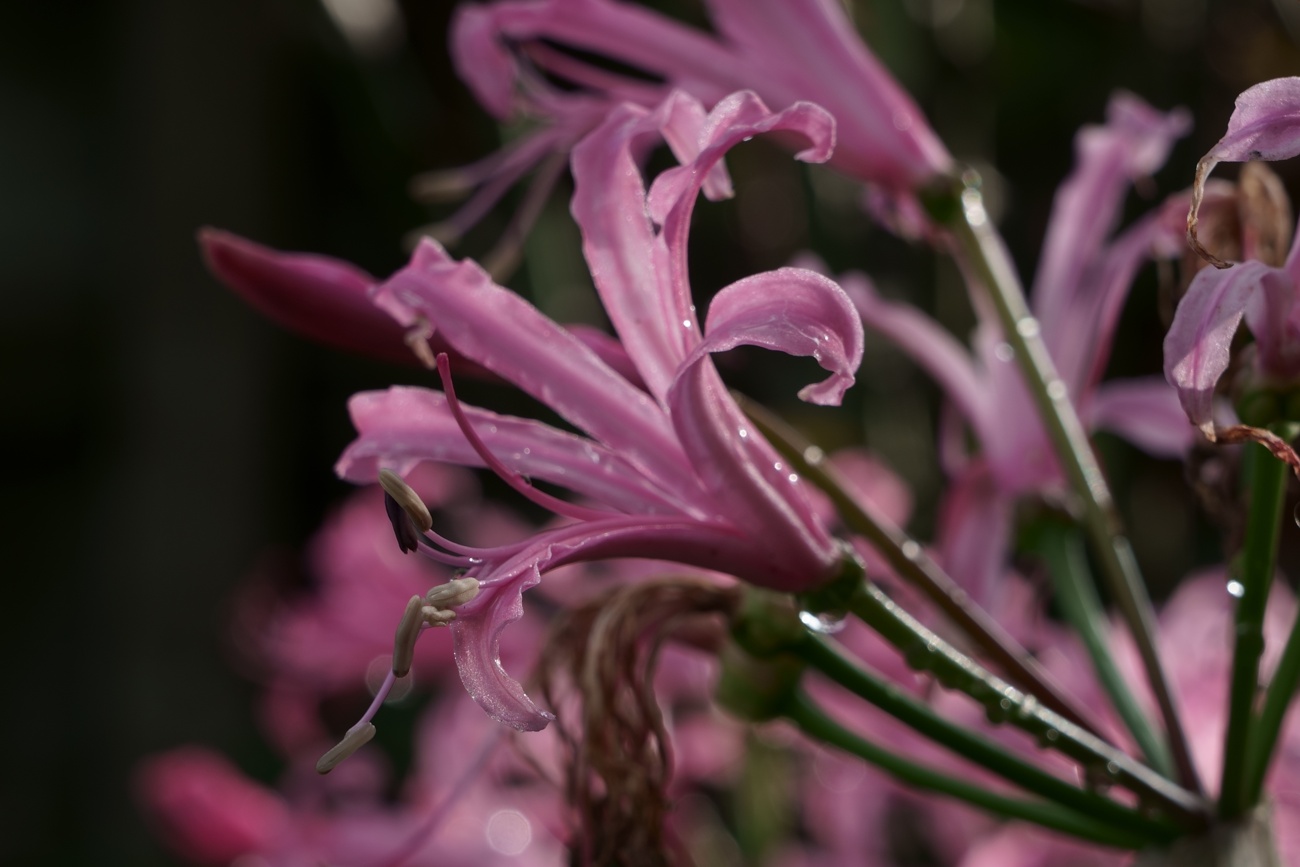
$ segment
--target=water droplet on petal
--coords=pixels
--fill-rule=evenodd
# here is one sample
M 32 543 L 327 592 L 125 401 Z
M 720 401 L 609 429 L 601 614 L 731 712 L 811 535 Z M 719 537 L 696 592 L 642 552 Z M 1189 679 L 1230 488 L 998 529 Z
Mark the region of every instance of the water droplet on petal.
M 748 433 L 747 429 L 742 428 L 737 431 L 738 435 L 742 440 L 748 437 Z
M 1232 579 L 1226 582 L 1226 589 L 1229 594 L 1230 595 L 1236 598 L 1243 598 L 1245 591 L 1244 585 L 1240 582 L 1234 579 Z
M 1001 342 L 996 345 L 994 349 L 994 355 L 1000 361 L 1009 363 L 1014 359 L 1015 355 L 1014 349 L 1009 343 Z

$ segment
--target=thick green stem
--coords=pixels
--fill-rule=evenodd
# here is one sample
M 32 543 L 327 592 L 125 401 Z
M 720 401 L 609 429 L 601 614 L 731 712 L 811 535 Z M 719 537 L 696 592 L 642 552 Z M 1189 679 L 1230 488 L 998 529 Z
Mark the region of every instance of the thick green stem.
M 922 546 L 897 527 L 866 510 L 851 493 L 820 450 L 760 404 L 735 395 L 746 414 L 800 476 L 826 493 L 848 529 L 866 539 L 889 563 L 898 575 L 924 593 L 1011 682 L 1034 694 L 1045 705 L 1100 738 L 1099 729 L 1084 708 L 1062 689 L 1028 652 L 965 592 L 925 551 Z
M 1057 600 L 1066 619 L 1084 642 L 1099 680 L 1149 763 L 1162 772 L 1169 773 L 1169 757 L 1161 739 L 1129 688 L 1110 651 L 1109 622 L 1092 582 L 1082 544 L 1075 528 L 1049 523 L 1038 532 L 1037 547 L 1046 562 Z
M 1258 666 L 1264 643 L 1263 622 L 1274 571 L 1289 467 L 1273 457 L 1263 446 L 1247 445 L 1250 503 L 1245 542 L 1236 571 L 1236 585 L 1240 591 L 1235 620 L 1235 641 L 1219 808 L 1220 817 L 1233 820 L 1255 805 L 1258 789 L 1251 795 L 1246 788 L 1246 755 L 1254 736 L 1252 720 L 1258 689 Z
M 1204 799 L 1182 788 L 1041 704 L 1036 698 L 998 678 L 912 617 L 870 582 L 864 581 L 849 601 L 849 609 L 904 654 L 913 669 L 932 672 L 943 686 L 964 692 L 984 705 L 991 721 L 1006 722 L 1033 735 L 1040 744 L 1075 759 L 1089 774 L 1134 792 L 1144 807 L 1166 811 L 1173 819 L 1190 826 L 1204 825 Z
M 812 668 L 944 747 L 1030 792 L 1099 819 L 1116 828 L 1145 837 L 1150 842 L 1172 839 L 1177 833 L 1176 827 L 1155 822 L 1099 793 L 1078 788 L 1007 751 L 1004 747 L 984 736 L 946 720 L 923 702 L 867 670 L 859 663 L 845 658 L 823 639 L 811 636 L 791 650 Z
M 983 206 L 977 183 L 971 182 L 957 193 L 960 203 L 956 217 L 949 222 L 958 246 L 958 255 L 973 280 L 986 289 L 996 309 L 1006 339 L 1010 345 L 1072 491 L 1081 508 L 1083 524 L 1096 553 L 1110 591 L 1133 636 L 1151 689 L 1161 712 L 1178 778 L 1182 785 L 1199 793 L 1202 789 L 1156 648 L 1154 612 L 1129 542 L 1122 529 L 1110 490 L 1064 383 L 1042 339 L 1040 327 L 1030 311 L 1014 267 Z
M 873 743 L 842 727 L 823 712 L 802 693 L 797 693 L 787 705 L 784 715 L 811 737 L 839 748 L 879 767 L 906 784 L 960 799 L 995 814 L 1028 821 L 1096 843 L 1126 849 L 1139 848 L 1150 841 L 1146 838 L 1058 805 L 1014 798 L 990 792 L 978 786 L 901 758 L 891 750 Z
M 1242 791 L 1244 803 L 1259 803 L 1268 768 L 1284 721 L 1300 681 L 1300 612 L 1298 612 L 1277 668 L 1268 687 L 1260 714 L 1247 741 Z

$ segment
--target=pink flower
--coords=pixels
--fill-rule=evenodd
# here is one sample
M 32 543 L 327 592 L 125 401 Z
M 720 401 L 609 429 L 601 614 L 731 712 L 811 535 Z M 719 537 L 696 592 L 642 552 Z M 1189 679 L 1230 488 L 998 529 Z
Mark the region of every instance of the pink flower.
M 659 105 L 672 90 L 682 90 L 710 107 L 738 89 L 753 89 L 767 104 L 784 107 L 805 99 L 823 106 L 835 117 L 837 143 L 832 165 L 874 186 L 888 202 L 908 198 L 917 187 L 952 168 L 952 159 L 913 101 L 862 42 L 837 0 L 708 0 L 715 36 L 632 3 L 603 0 L 507 0 L 495 3 L 462 5 L 453 24 L 451 51 L 458 70 L 485 108 L 500 118 L 524 116 L 542 119 L 543 127 L 477 164 L 457 171 L 433 173 L 428 180 L 433 196 L 478 187 L 478 193 L 457 213 L 434 230 L 437 237 L 453 241 L 534 166 L 543 163 L 531 199 L 552 185 L 558 165 L 547 157 L 566 153 L 620 103 L 630 102 L 649 108 Z M 703 188 L 710 199 L 727 196 L 730 185 L 724 169 L 717 165 Z M 600 55 L 633 70 L 620 73 L 588 62 L 582 53 Z M 679 143 L 668 129 L 667 140 L 676 151 Z
M 460 406 L 453 394 L 407 388 L 357 395 L 350 405 L 360 436 L 339 461 L 339 474 L 353 481 L 373 481 L 384 468 L 403 475 L 423 459 L 492 467 L 525 494 L 573 521 L 508 546 L 472 549 L 426 533 L 417 544 L 429 556 L 466 569 L 478 591 L 458 600 L 452 624 L 458 666 L 468 691 L 491 715 L 520 729 L 540 729 L 549 719 L 502 668 L 497 651 L 500 631 L 521 615 L 521 592 L 539 581 L 542 572 L 570 562 L 617 557 L 647 557 L 724 571 L 759 585 L 789 591 L 813 588 L 830 578 L 842 555 L 805 495 L 802 483 L 750 426 L 727 392 L 708 356 L 746 344 L 814 357 L 832 375 L 824 382 L 806 387 L 800 396 L 815 403 L 838 404 L 862 355 L 862 326 L 840 287 L 814 272 L 787 268 L 746 278 L 717 292 L 701 330 L 686 281 L 686 241 L 690 214 L 704 180 L 731 146 L 762 132 L 802 135 L 812 144 L 800 157 L 823 161 L 829 154 L 832 120 L 817 107 L 803 103 L 773 114 L 750 92 L 725 98 L 708 116 L 697 101 L 676 93 L 654 112 L 627 104 L 617 109 L 574 152 L 576 186 L 573 207 L 597 289 L 645 390 L 607 366 L 586 345 L 469 262 L 456 262 L 432 241 L 421 244 L 410 265 L 376 290 L 375 302 L 420 335 L 440 334 L 455 350 L 540 400 L 586 436 L 565 432 L 539 422 Z M 662 173 L 647 192 L 634 158 L 643 140 L 671 128 L 686 164 Z M 531 488 L 520 476 L 566 487 L 592 504 L 567 504 Z
M 1157 170 L 1189 123 L 1185 112 L 1159 113 L 1130 94 L 1118 94 L 1110 101 L 1106 125 L 1083 127 L 1076 140 L 1076 167 L 1057 192 L 1031 297 L 1032 309 L 1064 383 L 1087 425 L 1122 435 L 1152 453 L 1163 456 L 1181 455 L 1191 444 L 1190 431 L 1182 421 L 1173 392 L 1157 376 L 1100 383 L 1124 301 L 1138 267 L 1157 250 L 1167 251 L 1174 236 L 1167 209 L 1158 209 L 1112 238 L 1130 182 Z M 1055 489 L 1062 480 L 1052 447 L 997 322 L 977 305 L 980 320 L 971 351 L 916 308 L 880 297 L 863 277 L 850 277 L 843 281 L 868 327 L 880 332 L 904 350 L 941 386 L 961 422 L 973 432 L 980 445 L 980 458 L 970 462 L 959 447 L 948 449 L 947 461 L 958 476 L 944 520 L 945 561 L 978 594 L 1000 577 L 1015 495 Z M 948 442 L 960 442 L 960 431 L 949 430 Z
M 1260 384 L 1270 386 L 1293 384 L 1300 378 L 1300 251 L 1295 243 L 1281 268 L 1253 260 L 1230 266 L 1210 256 L 1223 270 L 1206 268 L 1197 274 L 1180 303 L 1164 345 L 1166 378 L 1176 389 L 1187 416 L 1211 441 L 1219 437 L 1213 415 L 1213 399 L 1218 382 L 1228 368 L 1233 338 L 1244 318 L 1256 342 L 1253 369 Z M 1188 220 L 1189 233 L 1199 250 L 1194 236 L 1205 179 L 1220 161 L 1279 160 L 1300 155 L 1300 78 L 1282 78 L 1258 84 L 1239 95 L 1225 135 L 1199 163 L 1192 207 Z
M 224 757 L 199 747 L 186 747 L 151 758 L 137 772 L 136 787 L 141 800 L 170 846 L 188 859 L 201 864 L 225 865 L 243 855 L 263 849 L 274 839 L 286 821 L 287 811 L 277 794 L 246 778 Z

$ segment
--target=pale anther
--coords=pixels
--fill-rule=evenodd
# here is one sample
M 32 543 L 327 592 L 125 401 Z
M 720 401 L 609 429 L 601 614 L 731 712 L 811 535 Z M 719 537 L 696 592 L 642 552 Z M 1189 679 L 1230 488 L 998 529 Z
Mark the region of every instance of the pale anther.
M 402 677 L 409 673 L 412 665 L 416 641 L 423 621 L 422 609 L 424 605 L 424 598 L 415 594 L 408 602 L 396 632 L 392 664 L 392 671 L 398 677 Z
M 477 579 L 472 577 L 462 577 L 453 579 L 428 591 L 424 597 L 427 605 L 440 609 L 448 609 L 458 607 L 467 603 L 477 596 L 479 589 L 479 583 Z
M 350 728 L 341 741 L 319 759 L 316 765 L 317 772 L 321 774 L 328 773 L 344 760 L 350 756 L 374 737 L 376 729 L 373 724 L 366 722 Z
M 380 469 L 377 480 L 383 489 L 406 513 L 421 533 L 428 532 L 432 527 L 432 518 L 427 507 L 418 495 L 400 476 L 388 469 Z
M 432 606 L 424 606 L 421 611 L 422 619 L 432 627 L 447 626 L 456 619 L 456 611 L 440 609 Z

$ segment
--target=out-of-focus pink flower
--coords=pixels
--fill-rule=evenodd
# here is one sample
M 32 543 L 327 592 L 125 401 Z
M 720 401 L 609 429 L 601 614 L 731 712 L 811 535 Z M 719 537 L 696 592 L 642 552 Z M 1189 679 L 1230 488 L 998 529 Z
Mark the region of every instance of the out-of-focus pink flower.
M 433 173 L 426 185 L 438 193 L 478 187 L 478 192 L 459 212 L 436 228 L 435 236 L 452 240 L 475 222 L 532 167 L 569 150 L 616 106 L 628 102 L 654 108 L 673 90 L 683 90 L 710 107 L 738 89 L 753 89 L 766 103 L 780 108 L 805 100 L 822 105 L 836 118 L 837 144 L 832 165 L 874 186 L 888 200 L 906 198 L 919 186 L 952 168 L 952 159 L 915 104 L 859 38 L 838 0 L 711 0 L 706 4 L 716 32 L 710 34 L 632 3 L 603 0 L 509 0 L 461 6 L 453 23 L 451 50 L 459 72 L 483 105 L 499 118 L 525 116 L 542 119 L 543 127 L 480 163 L 457 171 Z M 703 190 L 711 199 L 731 194 L 729 181 L 721 165 L 713 168 Z M 629 71 L 619 71 L 589 62 L 593 54 L 616 62 Z M 542 169 L 540 187 L 549 183 L 550 169 Z
M 243 855 L 265 849 L 280 833 L 288 817 L 287 808 L 276 793 L 250 780 L 221 755 L 199 747 L 188 747 L 152 757 L 137 770 L 136 787 L 139 798 L 171 848 L 189 860 L 202 864 L 225 865 Z
M 396 800 L 385 798 L 386 775 L 361 760 L 328 777 L 317 776 L 305 763 L 292 766 L 279 793 L 246 778 L 224 758 L 201 748 L 187 747 L 151 758 L 138 773 L 137 788 L 142 805 L 173 850 L 187 860 L 202 864 L 228 864 L 240 858 L 269 867 L 313 867 L 320 864 L 351 864 L 378 867 L 551 867 L 564 863 L 563 824 L 555 791 L 503 743 L 503 731 L 483 726 L 481 712 L 459 693 L 424 714 L 416 742 L 416 765 Z
M 1123 303 L 1138 267 L 1157 250 L 1167 251 L 1181 231 L 1172 227 L 1168 208 L 1159 208 L 1112 238 L 1131 181 L 1155 172 L 1188 124 L 1186 112 L 1159 113 L 1128 93 L 1111 98 L 1106 125 L 1083 127 L 1076 140 L 1076 166 L 1056 195 L 1030 300 L 1037 325 L 1066 387 L 1086 424 L 1120 434 L 1156 456 L 1182 455 L 1193 440 L 1171 389 L 1157 376 L 1100 383 Z M 960 420 L 974 433 L 981 450 L 977 460 L 947 455 L 957 477 L 944 518 L 945 563 L 977 593 L 1000 576 L 1015 495 L 1055 489 L 1062 481 L 1053 450 L 1011 351 L 990 311 L 981 310 L 972 352 L 916 308 L 880 297 L 863 276 L 842 281 L 868 327 L 885 335 L 911 356 L 941 386 Z
M 633 385 L 569 333 L 468 261 L 458 263 L 431 241 L 421 245 L 409 266 L 377 289 L 375 301 L 418 335 L 440 334 L 453 348 L 545 404 L 588 436 L 567 433 L 541 423 L 461 406 L 448 394 L 408 388 L 358 395 L 350 406 L 361 437 L 340 458 L 339 473 L 352 481 L 373 481 L 384 468 L 402 475 L 423 460 L 490 466 L 520 490 L 575 522 L 493 550 L 464 547 L 437 536 L 421 537 L 420 549 L 477 579 L 477 595 L 459 602 L 452 625 L 458 665 L 468 691 L 492 716 L 524 730 L 541 728 L 549 718 L 499 664 L 499 632 L 522 613 L 521 595 L 545 571 L 570 562 L 617 557 L 650 557 L 728 572 L 758 585 L 787 591 L 811 588 L 829 579 L 842 555 L 804 494 L 803 484 L 750 426 L 714 370 L 710 354 L 749 344 L 815 358 L 832 375 L 802 390 L 801 397 L 819 404 L 838 404 L 862 356 L 862 325 L 840 287 L 820 274 L 789 268 L 748 277 L 717 292 L 701 330 L 686 277 L 686 244 L 690 215 L 703 182 L 731 146 L 766 131 L 800 136 L 812 142 L 801 158 L 823 161 L 830 153 L 831 119 L 814 105 L 798 104 L 774 114 L 750 92 L 726 97 L 707 117 L 700 103 L 678 92 L 653 112 L 628 104 L 617 109 L 574 152 L 576 189 L 573 206 L 596 287 L 644 388 Z M 685 164 L 662 173 L 647 192 L 633 153 L 640 142 L 672 129 Z M 594 505 L 571 505 L 534 491 L 520 475 L 568 488 Z
M 1187 417 L 1211 440 L 1218 438 L 1213 413 L 1213 399 L 1218 382 L 1228 368 L 1233 337 L 1244 318 L 1255 340 L 1254 371 L 1261 386 L 1293 385 L 1300 377 L 1300 249 L 1294 242 L 1282 268 L 1253 260 L 1220 269 L 1205 269 L 1197 274 L 1179 305 L 1164 345 L 1166 378 L 1177 390 Z M 1206 177 L 1221 161 L 1280 160 L 1300 155 L 1300 78 L 1282 78 L 1258 84 L 1239 95 L 1225 135 L 1199 163 L 1188 232 L 1194 232 Z

